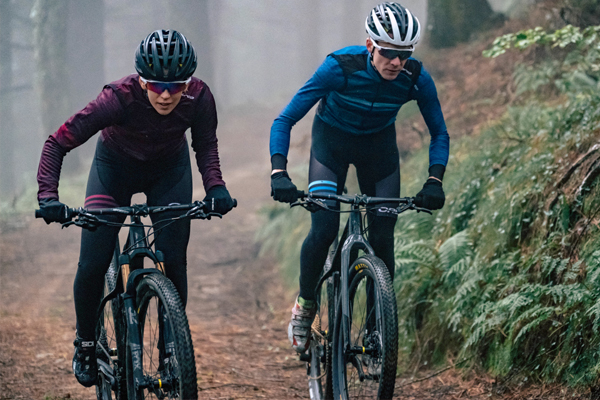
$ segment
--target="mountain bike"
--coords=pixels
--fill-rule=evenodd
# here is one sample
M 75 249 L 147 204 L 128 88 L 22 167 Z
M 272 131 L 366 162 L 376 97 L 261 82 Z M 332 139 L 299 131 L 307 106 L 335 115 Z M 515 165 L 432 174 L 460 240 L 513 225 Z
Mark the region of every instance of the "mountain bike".
M 74 225 L 87 229 L 94 229 L 101 225 L 129 227 L 127 239 L 121 252 L 117 241 L 110 267 L 105 276 L 105 295 L 98 310 L 98 321 L 96 329 L 98 376 L 96 390 L 97 400 L 186 399 L 197 399 L 197 379 L 193 346 L 187 318 L 179 295 L 174 285 L 164 274 L 164 257 L 160 250 L 154 250 L 150 238 L 170 223 L 183 219 L 209 219 L 220 214 L 205 211 L 203 202 L 197 201 L 190 204 L 179 204 L 151 207 L 144 204 L 104 209 L 69 209 L 69 216 L 75 220 L 64 223 L 63 227 Z M 168 211 L 181 211 L 183 215 L 164 219 L 151 225 L 143 225 L 141 218 Z M 130 217 L 130 223 L 115 223 L 101 219 L 101 215 L 125 215 Z M 144 259 L 149 259 L 155 268 L 144 267 Z
M 363 214 L 384 203 L 400 204 L 393 208 L 386 207 L 386 211 L 399 214 L 408 210 L 422 211 L 431 214 L 430 210 L 415 206 L 412 198 L 383 198 L 360 195 L 351 196 L 330 194 L 305 193 L 299 190 L 299 200 L 291 206 L 301 206 L 311 211 L 322 209 L 334 212 L 343 212 L 329 207 L 324 200 L 332 200 L 350 205 L 349 217 L 342 235 L 332 246 L 316 289 L 318 309 L 311 331 L 311 341 L 307 352 L 299 357 L 307 363 L 310 396 L 312 400 L 331 399 L 343 400 L 360 398 L 379 399 L 389 399 L 393 398 L 398 352 L 398 329 L 396 297 L 388 269 L 381 259 L 376 257 L 364 234 L 365 228 L 362 218 Z

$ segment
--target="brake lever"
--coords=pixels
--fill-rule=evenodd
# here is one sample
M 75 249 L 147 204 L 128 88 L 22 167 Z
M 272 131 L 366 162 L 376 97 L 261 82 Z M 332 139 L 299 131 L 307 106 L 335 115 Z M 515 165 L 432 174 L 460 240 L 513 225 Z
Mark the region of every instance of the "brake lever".
M 79 215 L 79 217 L 73 222 L 75 225 L 87 230 L 94 231 L 102 224 L 100 220 L 97 216 L 90 214 L 84 213 Z
M 414 209 L 418 212 L 416 213 L 420 212 L 424 212 L 429 214 L 432 215 L 432 211 L 428 209 L 420 207 L 418 207 L 414 206 Z
M 311 198 L 307 196 L 304 201 L 300 200 L 290 204 L 290 208 L 297 206 L 300 206 L 304 208 L 309 212 L 313 213 L 321 209 L 325 209 L 325 210 L 329 209 L 325 203 L 318 199 Z
M 61 224 L 61 229 L 67 228 L 72 225 L 76 225 L 76 222 L 74 221 L 69 221 Z
M 99 219 L 94 215 L 81 213 L 81 214 L 77 215 L 76 219 L 61 224 L 63 229 L 68 227 L 74 225 L 87 229 L 91 227 L 97 228 L 97 224 L 94 223 L 99 223 Z
M 199 209 L 198 210 L 194 210 L 194 212 L 188 212 L 185 216 L 191 219 L 209 219 L 209 217 L 203 210 Z

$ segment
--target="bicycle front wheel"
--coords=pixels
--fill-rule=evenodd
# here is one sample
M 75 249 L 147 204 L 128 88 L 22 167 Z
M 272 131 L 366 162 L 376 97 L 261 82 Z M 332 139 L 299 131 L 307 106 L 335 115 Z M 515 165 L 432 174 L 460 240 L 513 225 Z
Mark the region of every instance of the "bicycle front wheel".
M 160 274 L 150 274 L 143 278 L 137 286 L 137 294 L 136 305 L 138 309 L 138 315 L 142 353 L 142 364 L 144 379 L 148 385 L 143 391 L 139 390 L 129 398 L 156 399 L 198 399 L 197 380 L 193 346 L 187 318 L 180 298 L 173 284 L 164 276 Z
M 350 270 L 349 283 L 349 305 L 350 313 L 348 317 L 349 337 L 343 338 L 346 334 L 342 326 L 342 313 L 341 304 L 338 304 L 333 342 L 333 367 L 335 399 L 356 399 L 360 398 L 381 399 L 389 399 L 393 398 L 398 352 L 398 328 L 396 299 L 388 269 L 380 259 L 371 255 L 366 255 L 357 259 Z

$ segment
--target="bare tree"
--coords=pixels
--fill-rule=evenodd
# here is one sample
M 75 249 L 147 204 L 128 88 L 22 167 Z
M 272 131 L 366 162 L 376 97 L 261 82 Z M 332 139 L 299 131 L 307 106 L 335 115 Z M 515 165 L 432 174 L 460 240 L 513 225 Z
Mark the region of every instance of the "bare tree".
M 303 80 L 307 80 L 313 73 L 323 60 L 323 56 L 320 51 L 321 17 L 319 0 L 305 0 L 296 3 L 298 10 L 298 26 L 296 27 L 298 34 L 298 42 L 299 46 L 297 52 L 302 55 L 299 64 L 299 73 Z
M 560 14 L 562 18 L 566 23 L 581 27 L 585 27 L 600 24 L 600 0 L 563 0 L 560 10 Z
M 72 113 L 69 89 L 67 53 L 67 21 L 69 0 L 36 0 L 32 13 L 34 21 L 34 54 L 37 72 L 36 85 L 40 96 L 41 118 L 45 136 L 57 130 Z M 77 157 L 66 157 L 65 171 L 77 171 L 80 165 Z
M 168 9 L 170 29 L 174 29 L 180 31 L 193 45 L 198 57 L 198 66 L 195 75 L 210 85 L 212 84 L 214 77 L 212 51 L 211 53 L 212 36 L 210 26 L 210 13 L 208 0 L 179 0 L 171 3 Z
M 104 63 L 105 38 L 104 31 L 104 24 L 105 6 L 103 0 L 69 0 L 68 5 L 68 20 L 66 36 L 68 77 L 71 96 L 71 105 L 74 110 L 79 110 L 96 97 L 105 84 Z
M 14 125 L 13 120 L 13 114 L 11 97 L 13 77 L 12 70 L 12 64 L 11 21 L 12 17 L 11 6 L 11 0 L 0 0 L 0 31 L 3 32 L 0 36 L 0 66 L 0 193 L 10 193 L 14 191 L 15 187 L 14 144 L 12 138 Z
M 474 32 L 491 28 L 504 19 L 500 14 L 495 14 L 487 0 L 428 0 L 428 24 L 431 28 L 431 32 L 429 36 L 429 43 L 434 48 L 450 47 L 462 42 L 468 41 Z
M 104 0 L 69 0 L 67 10 L 68 18 L 67 22 L 66 39 L 67 54 L 66 58 L 67 64 L 70 101 L 64 106 L 68 108 L 67 116 L 83 108 L 100 93 L 105 83 L 104 61 L 105 57 L 105 36 L 104 32 L 105 14 Z M 96 148 L 92 140 L 68 157 L 65 161 L 68 169 L 80 167 L 77 160 L 91 159 Z

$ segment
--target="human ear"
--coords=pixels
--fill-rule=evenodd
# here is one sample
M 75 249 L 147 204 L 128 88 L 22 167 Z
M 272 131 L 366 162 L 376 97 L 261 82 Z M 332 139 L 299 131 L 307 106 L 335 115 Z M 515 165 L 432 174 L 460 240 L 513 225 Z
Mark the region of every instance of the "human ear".
M 370 37 L 367 37 L 366 42 L 366 46 L 369 53 L 371 53 L 373 49 L 374 46 L 373 45 Z

